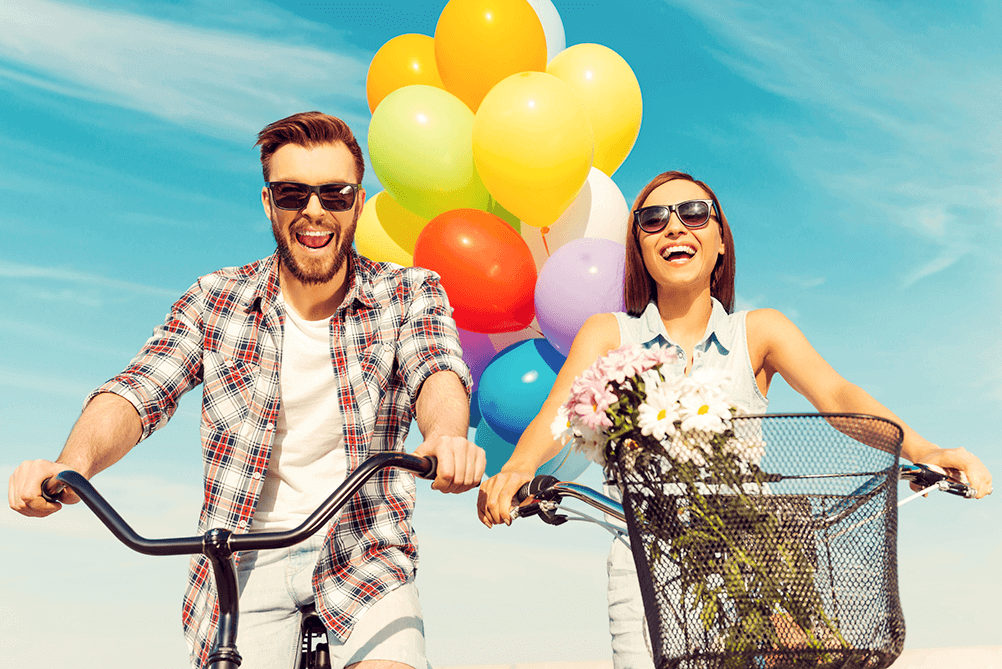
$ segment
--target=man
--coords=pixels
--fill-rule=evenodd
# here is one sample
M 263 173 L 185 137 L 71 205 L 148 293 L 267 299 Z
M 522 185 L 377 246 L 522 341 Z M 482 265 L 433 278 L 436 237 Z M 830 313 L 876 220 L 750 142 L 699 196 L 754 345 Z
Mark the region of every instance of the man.
M 374 263 L 356 254 L 351 245 L 364 200 L 362 154 L 347 124 L 334 117 L 311 111 L 277 121 L 258 134 L 265 185 L 260 194 L 278 246 L 276 255 L 242 267 L 224 269 L 199 279 L 178 302 L 126 370 L 92 393 L 58 460 L 23 462 L 8 483 L 11 508 L 27 516 L 46 516 L 61 508 L 40 497 L 40 482 L 69 467 L 88 478 L 116 462 L 137 443 L 167 422 L 183 393 L 203 383 L 202 424 L 205 494 L 198 531 L 220 526 L 236 532 L 284 530 L 297 526 L 369 453 L 399 449 L 414 416 L 425 440 L 414 453 L 438 457 L 438 474 L 432 488 L 458 494 L 478 485 L 485 468 L 484 451 L 467 441 L 469 372 L 462 360 L 455 324 L 437 276 L 425 270 Z M 329 631 L 334 666 L 357 665 L 359 669 L 425 668 L 423 628 L 414 580 L 417 558 L 411 522 L 415 488 L 411 475 L 388 469 L 361 490 L 324 533 L 290 549 L 251 552 L 237 556 L 240 587 L 240 650 L 248 669 L 295 666 L 301 610 L 313 603 Z M 216 614 L 216 593 L 204 555 L 192 559 L 182 617 L 194 667 L 202 666 L 211 648 Z M 67 490 L 65 502 L 79 501 Z

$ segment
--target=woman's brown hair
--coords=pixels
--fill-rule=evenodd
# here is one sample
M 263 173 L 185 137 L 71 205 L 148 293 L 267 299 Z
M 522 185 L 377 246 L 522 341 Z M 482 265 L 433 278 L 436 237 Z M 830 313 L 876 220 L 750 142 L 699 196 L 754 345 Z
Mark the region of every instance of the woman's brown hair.
M 719 301 L 728 313 L 733 311 L 735 290 L 735 259 L 733 237 L 725 215 L 715 194 L 706 184 L 681 171 L 669 171 L 658 175 L 642 189 L 635 201 L 630 216 L 629 229 L 626 240 L 626 253 L 624 292 L 626 311 L 636 317 L 643 313 L 649 302 L 657 296 L 657 287 L 644 262 L 640 248 L 638 235 L 632 212 L 642 207 L 645 201 L 656 188 L 671 181 L 681 179 L 689 181 L 701 187 L 712 199 L 721 229 L 721 236 L 725 251 L 717 260 L 711 276 L 711 295 Z

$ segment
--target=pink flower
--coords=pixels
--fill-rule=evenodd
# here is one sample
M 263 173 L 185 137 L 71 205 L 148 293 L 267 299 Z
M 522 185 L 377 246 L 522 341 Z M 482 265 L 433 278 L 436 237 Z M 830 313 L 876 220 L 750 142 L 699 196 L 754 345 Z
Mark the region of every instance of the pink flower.
M 613 383 L 620 387 L 628 379 L 635 377 L 651 368 L 656 363 L 646 349 L 638 344 L 634 344 L 615 349 L 599 359 L 598 363 L 601 373 L 606 379 L 608 383 Z

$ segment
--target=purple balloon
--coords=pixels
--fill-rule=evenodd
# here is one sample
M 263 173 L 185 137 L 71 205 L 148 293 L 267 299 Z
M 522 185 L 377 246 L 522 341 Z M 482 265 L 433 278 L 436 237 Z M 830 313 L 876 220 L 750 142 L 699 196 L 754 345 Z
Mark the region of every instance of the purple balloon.
M 540 270 L 535 290 L 535 307 L 539 326 L 548 341 L 557 351 L 566 356 L 573 340 L 583 323 L 593 314 L 624 310 L 625 245 L 603 238 L 581 238 L 567 243 L 553 253 Z
M 478 390 L 479 380 L 484 370 L 497 353 L 487 334 L 476 333 L 457 328 L 461 345 L 463 350 L 463 358 L 470 369 L 473 380 L 473 391 Z

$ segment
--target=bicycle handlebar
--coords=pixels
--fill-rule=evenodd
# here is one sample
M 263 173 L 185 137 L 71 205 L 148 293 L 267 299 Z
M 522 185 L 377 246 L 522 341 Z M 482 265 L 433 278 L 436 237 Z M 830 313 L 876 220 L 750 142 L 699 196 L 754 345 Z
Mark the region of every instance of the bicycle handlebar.
M 229 535 L 228 544 L 231 551 L 254 550 L 288 547 L 306 539 L 326 524 L 333 516 L 376 472 L 389 467 L 397 467 L 414 473 L 422 478 L 434 479 L 437 469 L 437 461 L 433 456 L 425 457 L 402 453 L 390 452 L 374 454 L 367 459 L 299 526 L 287 531 Z M 164 556 L 202 553 L 206 536 L 198 536 L 162 539 L 148 539 L 137 534 L 85 478 L 74 470 L 65 470 L 42 483 L 42 495 L 50 502 L 56 502 L 65 487 L 71 488 L 113 534 L 128 547 L 143 554 Z M 49 488 L 51 480 L 60 485 L 54 490 Z
M 562 482 L 550 475 L 539 475 L 523 485 L 516 493 L 512 500 L 515 505 L 520 505 L 530 497 L 536 500 L 529 505 L 512 507 L 511 519 L 536 515 L 549 524 L 561 524 L 565 518 L 553 512 L 563 497 L 577 499 L 608 515 L 625 522 L 625 516 L 620 503 L 585 486 L 569 482 Z M 936 465 L 911 464 L 899 466 L 899 480 L 906 480 L 927 490 L 933 487 L 948 493 L 969 499 L 975 497 L 976 491 L 968 485 L 965 475 L 961 472 L 959 481 Z M 850 495 L 861 498 L 855 502 L 837 507 L 839 512 L 819 521 L 830 525 L 852 512 L 879 490 L 886 479 L 875 477 L 866 482 Z M 800 478 L 777 475 L 766 475 L 767 481 L 776 482 L 788 478 Z
M 232 554 L 237 551 L 256 550 L 287 547 L 302 541 L 324 526 L 376 472 L 389 467 L 402 468 L 428 480 L 436 477 L 438 463 L 434 456 L 423 457 L 405 453 L 390 452 L 374 454 L 364 461 L 337 488 L 318 509 L 296 528 L 282 532 L 234 534 L 229 530 L 217 528 L 208 530 L 203 536 L 165 539 L 148 539 L 138 535 L 82 475 L 72 470 L 66 470 L 42 482 L 42 496 L 55 503 L 66 487 L 71 488 L 120 541 L 135 551 L 150 555 L 204 554 L 211 564 L 217 588 L 219 613 L 215 644 L 207 659 L 207 666 L 217 669 L 238 669 L 241 660 L 236 645 L 239 593 Z M 56 490 L 49 490 L 52 479 L 58 484 Z

